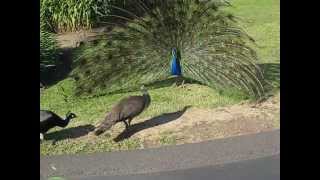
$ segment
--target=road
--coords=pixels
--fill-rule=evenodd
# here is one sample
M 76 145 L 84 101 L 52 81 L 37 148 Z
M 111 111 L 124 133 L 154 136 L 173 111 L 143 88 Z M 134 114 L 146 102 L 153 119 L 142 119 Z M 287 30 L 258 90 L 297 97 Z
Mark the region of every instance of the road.
M 120 176 L 101 176 L 91 177 L 77 178 L 80 180 L 151 180 L 160 180 L 164 179 L 166 180 L 170 179 L 179 180 L 210 180 L 214 179 L 223 180 L 235 180 L 239 179 L 250 180 L 280 180 L 280 155 L 273 156 L 251 160 L 237 162 L 228 164 L 212 166 L 208 166 L 196 168 L 180 170 L 163 172 L 154 173 L 146 174 L 130 175 Z
M 113 179 L 117 180 L 124 179 L 141 179 L 139 180 L 150 179 L 150 175 L 154 179 L 219 179 L 223 180 L 232 179 L 280 179 L 280 130 L 277 130 L 268 132 L 215 140 L 205 142 L 166 147 L 153 149 L 139 150 L 124 152 L 100 153 L 87 155 L 68 155 L 41 157 L 41 162 L 40 172 L 43 177 L 62 176 L 68 179 L 92 180 L 105 179 Z

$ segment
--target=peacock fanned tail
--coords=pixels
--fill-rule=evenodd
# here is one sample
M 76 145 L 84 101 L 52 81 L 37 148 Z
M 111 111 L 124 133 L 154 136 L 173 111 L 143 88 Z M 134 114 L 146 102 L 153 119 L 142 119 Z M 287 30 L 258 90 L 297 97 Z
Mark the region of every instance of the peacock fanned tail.
M 141 0 L 136 0 L 131 3 L 136 4 L 136 11 L 144 12 L 144 16 L 139 16 L 132 12 L 118 7 L 110 6 L 119 13 L 106 16 L 109 20 L 104 23 L 111 25 L 116 25 L 112 32 L 108 33 L 98 44 L 90 44 L 79 50 L 77 65 L 74 73 L 77 78 L 77 93 L 82 94 L 89 94 L 110 93 L 123 90 L 136 88 L 143 84 L 147 84 L 170 77 L 171 50 L 176 47 L 182 55 L 180 60 L 183 77 L 193 79 L 214 88 L 236 88 L 253 97 L 258 98 L 264 96 L 263 75 L 257 64 L 258 57 L 250 44 L 254 41 L 246 32 L 237 25 L 236 18 L 220 8 L 231 5 L 227 1 L 213 1 L 201 2 L 194 0 L 155 0 L 147 5 Z

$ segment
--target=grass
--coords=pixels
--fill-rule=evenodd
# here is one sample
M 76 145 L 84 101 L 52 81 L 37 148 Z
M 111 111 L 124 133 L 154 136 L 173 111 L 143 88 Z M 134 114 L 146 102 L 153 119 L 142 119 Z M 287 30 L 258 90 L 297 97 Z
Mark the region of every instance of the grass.
M 211 108 L 233 104 L 244 100 L 242 96 L 234 94 L 231 96 L 228 94 L 222 95 L 218 92 L 208 87 L 195 84 L 187 84 L 186 88 L 174 87 L 166 87 L 154 89 L 149 91 L 153 102 L 147 110 L 138 117 L 143 118 L 156 116 L 164 113 L 177 111 L 188 105 L 195 107 Z M 68 102 L 65 101 L 64 94 L 59 87 L 63 86 L 66 94 L 71 93 L 73 88 L 74 80 L 68 79 L 59 83 L 55 86 L 46 90 L 41 96 L 41 109 L 49 109 L 62 116 L 69 110 L 76 113 L 78 117 L 75 121 L 71 123 L 71 127 L 85 124 L 86 123 L 91 123 L 95 124 L 103 119 L 107 111 L 121 98 L 131 95 L 140 95 L 140 92 L 133 92 L 100 96 L 95 98 L 83 99 L 76 99 L 76 97 L 69 97 Z
M 233 0 L 230 2 L 234 5 L 230 10 L 238 16 L 242 18 L 242 25 L 252 37 L 254 37 L 259 48 L 256 48 L 258 53 L 259 58 L 261 61 L 261 63 L 280 63 L 280 0 Z
M 41 22 L 45 27 L 47 31 L 56 32 L 75 31 L 83 29 L 88 29 L 96 25 L 100 22 L 103 15 L 108 14 L 109 10 L 104 4 L 106 5 L 110 3 L 110 0 L 94 1 L 96 0 L 65 0 L 61 1 L 51 0 L 41 0 L 40 2 Z
M 247 31 L 256 41 L 258 47 L 256 47 L 261 64 L 266 71 L 267 78 L 274 86 L 274 91 L 278 91 L 280 87 L 279 83 L 280 79 L 279 71 L 280 65 L 280 37 L 279 0 L 232 0 L 233 7 L 230 10 L 243 19 L 242 24 Z M 130 95 L 140 94 L 140 92 L 134 92 L 106 95 L 88 99 L 80 99 L 72 96 L 75 86 L 74 81 L 70 77 L 45 90 L 41 96 L 41 109 L 49 109 L 62 116 L 69 110 L 75 112 L 79 117 L 71 122 L 67 129 L 88 124 L 94 125 L 102 120 L 109 109 L 121 98 Z M 222 94 L 210 88 L 196 84 L 188 84 L 185 89 L 173 86 L 165 86 L 150 90 L 152 103 L 148 110 L 142 114 L 137 118 L 152 117 L 165 113 L 177 111 L 188 105 L 201 108 L 212 108 L 234 104 L 246 99 L 242 96 L 231 92 Z M 54 143 L 50 140 L 43 142 L 40 147 L 41 154 L 45 155 L 64 154 L 85 153 L 111 151 L 121 150 L 138 149 L 143 147 L 143 140 L 134 138 L 130 138 L 120 142 L 114 142 L 108 133 L 93 141 L 88 138 L 81 138 L 74 140 L 71 138 L 62 139 Z M 167 135 L 162 135 L 160 141 L 163 145 L 174 144 L 174 138 Z M 57 128 L 50 131 L 47 135 L 53 139 L 63 135 L 61 129 Z M 65 92 L 61 92 L 60 86 L 64 88 Z
M 176 136 L 173 135 L 172 136 L 170 132 L 164 132 L 160 134 L 160 138 L 159 140 L 161 145 L 175 145 L 176 143 Z
M 65 101 L 65 98 L 59 86 L 63 86 L 65 89 L 65 93 L 71 93 L 73 86 L 73 80 L 69 79 L 61 82 L 55 86 L 46 90 L 41 97 L 41 109 L 49 109 L 62 116 L 69 110 L 76 113 L 78 118 L 74 119 L 66 129 L 74 128 L 88 124 L 98 124 L 105 116 L 107 111 L 121 98 L 127 96 L 140 94 L 140 92 L 134 92 L 101 96 L 96 98 L 84 99 L 75 99 L 71 97 Z M 243 96 L 238 96 L 222 95 L 210 88 L 205 86 L 194 84 L 187 84 L 185 88 L 175 87 L 166 87 L 150 90 L 150 94 L 152 99 L 152 103 L 147 111 L 143 112 L 138 118 L 153 117 L 163 113 L 174 112 L 180 110 L 185 106 L 190 105 L 194 107 L 212 108 L 217 107 L 234 104 L 243 100 Z M 69 132 L 63 133 L 61 128 L 55 128 L 48 133 L 48 140 L 41 144 L 41 154 L 45 155 L 62 154 L 86 153 L 108 151 L 135 149 L 142 147 L 142 143 L 139 139 L 131 138 L 127 139 L 118 143 L 114 142 L 108 133 L 99 138 L 92 144 L 89 139 L 84 139 L 75 141 L 70 138 L 64 139 L 63 137 L 68 137 Z M 160 140 L 160 143 L 165 145 L 172 144 L 173 140 L 165 134 Z M 63 139 L 54 143 L 51 139 L 57 139 L 61 138 Z

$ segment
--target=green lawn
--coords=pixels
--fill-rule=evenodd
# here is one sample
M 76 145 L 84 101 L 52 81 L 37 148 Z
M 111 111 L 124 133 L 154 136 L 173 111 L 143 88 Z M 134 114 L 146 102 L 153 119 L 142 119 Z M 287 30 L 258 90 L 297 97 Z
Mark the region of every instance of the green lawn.
M 259 47 L 257 50 L 260 59 L 262 63 L 280 63 L 280 0 L 232 0 L 233 8 L 230 10 L 242 18 L 242 25 L 247 31 L 256 41 Z
M 233 7 L 230 10 L 243 19 L 241 23 L 248 32 L 256 41 L 258 47 L 256 48 L 261 61 L 261 65 L 264 69 L 267 77 L 275 87 L 276 92 L 280 87 L 280 69 L 280 4 L 280 0 L 232 0 Z M 66 129 L 90 124 L 95 125 L 103 119 L 107 111 L 121 98 L 126 96 L 140 94 L 140 92 L 136 92 L 108 95 L 87 99 L 78 99 L 71 96 L 74 86 L 74 82 L 71 78 L 67 78 L 44 91 L 41 96 L 41 109 L 48 109 L 53 111 L 62 116 L 69 110 L 77 114 L 78 118 L 71 122 Z M 152 103 L 148 110 L 139 116 L 139 118 L 156 116 L 165 113 L 177 111 L 188 105 L 195 107 L 202 107 L 211 108 L 234 104 L 239 102 L 244 99 L 243 96 L 232 93 L 226 93 L 222 94 L 210 88 L 195 84 L 189 84 L 184 88 L 169 86 L 151 90 L 150 93 L 152 99 Z M 46 141 L 40 145 L 41 154 L 46 155 L 86 152 L 108 151 L 132 149 L 140 148 L 141 144 L 139 139 L 131 138 L 118 143 L 114 142 L 108 135 L 101 136 L 94 144 L 87 139 L 79 139 L 75 141 L 71 138 L 62 138 L 70 136 L 69 132 L 56 128 L 47 133 L 49 139 L 62 139 L 53 144 L 51 140 Z M 65 88 L 65 95 L 69 98 L 65 102 L 63 94 L 59 87 Z M 162 140 L 164 145 L 172 141 L 164 136 Z

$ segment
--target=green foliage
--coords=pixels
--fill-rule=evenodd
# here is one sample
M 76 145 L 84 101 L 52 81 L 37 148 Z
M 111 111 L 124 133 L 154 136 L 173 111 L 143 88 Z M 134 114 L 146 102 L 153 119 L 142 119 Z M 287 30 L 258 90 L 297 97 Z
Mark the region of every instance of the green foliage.
M 166 1 L 154 0 L 153 9 L 141 1 L 135 0 L 136 7 L 144 11 L 146 15 L 142 17 L 136 15 L 132 12 L 113 6 L 109 7 L 122 11 L 123 15 L 108 15 L 114 19 L 106 23 L 119 25 L 112 32 L 107 35 L 106 39 L 97 44 L 90 44 L 81 48 L 77 55 L 76 68 L 73 73 L 77 81 L 77 94 L 91 94 L 110 93 L 127 89 L 134 89 L 143 84 L 149 84 L 169 77 L 171 49 L 175 47 L 180 50 L 183 75 L 187 78 L 193 79 L 211 87 L 220 89 L 235 88 L 253 97 L 258 98 L 264 95 L 264 88 L 262 84 L 263 76 L 257 64 L 257 56 L 254 50 L 247 44 L 254 40 L 242 29 L 238 26 L 235 17 L 220 8 L 229 6 L 228 1 L 214 1 L 202 2 L 191 0 L 184 0 Z
M 40 0 L 41 5 L 40 6 L 41 21 L 42 21 L 46 29 L 52 32 L 77 31 L 77 30 L 90 28 L 99 23 L 101 17 L 102 17 L 109 12 L 108 5 L 112 0 Z
M 40 28 L 40 71 L 41 75 L 43 75 L 47 74 L 49 69 L 50 69 L 50 66 L 56 66 L 58 63 L 58 56 L 59 52 L 56 39 L 55 39 L 54 35 Z

